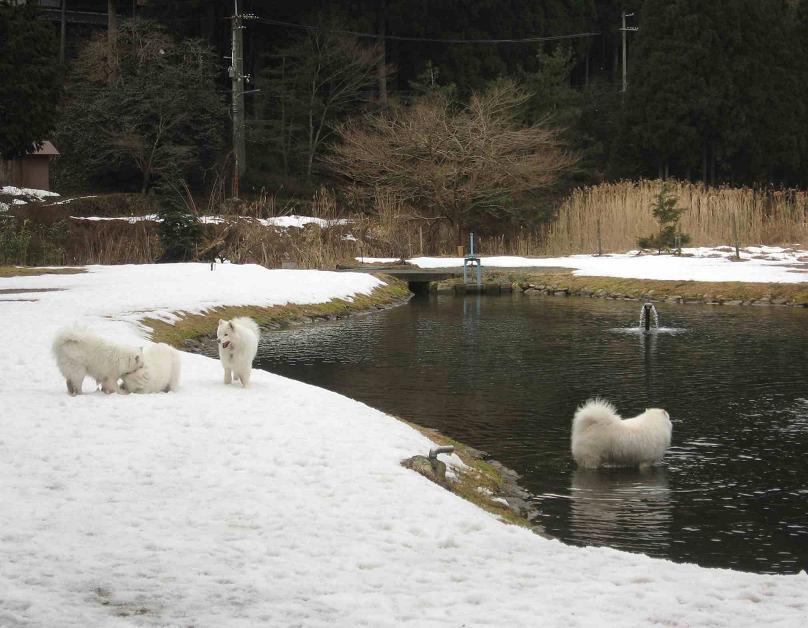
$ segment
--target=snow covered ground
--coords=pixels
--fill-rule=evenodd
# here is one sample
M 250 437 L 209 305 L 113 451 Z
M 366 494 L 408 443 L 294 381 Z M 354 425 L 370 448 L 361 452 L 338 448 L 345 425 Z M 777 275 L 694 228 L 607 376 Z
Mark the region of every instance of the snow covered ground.
M 735 251 L 729 247 L 707 247 L 683 249 L 683 256 L 665 255 L 637 255 L 637 251 L 600 256 L 578 255 L 550 258 L 515 257 L 511 256 L 481 256 L 482 268 L 521 268 L 562 267 L 576 269 L 573 274 L 583 276 L 602 276 L 658 280 L 730 282 L 795 283 L 808 282 L 808 251 L 795 248 L 787 249 L 781 247 L 751 246 L 741 249 L 742 262 L 730 260 Z M 417 257 L 408 260 L 411 264 L 424 268 L 458 267 L 463 265 L 463 258 L 433 257 Z M 366 263 L 395 263 L 397 258 L 375 258 L 363 257 L 356 260 Z
M 348 219 L 327 220 L 310 216 L 288 215 L 268 218 L 253 219 L 264 226 L 273 226 L 281 228 L 302 228 L 309 224 L 315 224 L 323 228 L 332 226 L 348 224 Z M 70 216 L 75 220 L 98 221 L 125 221 L 131 223 L 146 221 L 160 222 L 160 217 L 154 214 L 139 216 Z M 234 217 L 216 216 L 199 216 L 199 220 L 204 224 L 219 224 Z
M 32 199 L 41 200 L 48 197 L 56 197 L 60 194 L 51 191 L 29 188 L 21 188 L 13 186 L 0 186 L 0 194 L 12 196 L 28 197 Z
M 149 314 L 171 321 L 174 310 L 198 311 L 220 304 L 311 303 L 370 291 L 380 280 L 361 274 L 268 270 L 253 266 L 188 264 L 156 266 L 91 267 L 88 274 L 0 278 L 0 318 L 5 329 L 0 401 L 0 627 L 184 626 L 209 627 L 298 626 L 686 626 L 803 626 L 808 612 L 808 576 L 759 575 L 682 565 L 602 548 L 573 548 L 502 522 L 399 465 L 400 459 L 427 451 L 432 444 L 416 431 L 374 409 L 342 396 L 264 372 L 255 372 L 251 389 L 222 385 L 222 370 L 215 360 L 183 353 L 183 383 L 178 393 L 122 396 L 93 393 L 70 397 L 48 351 L 56 329 L 75 321 L 117 341 L 144 344 L 139 318 Z M 59 289 L 51 292 L 8 292 L 23 289 Z

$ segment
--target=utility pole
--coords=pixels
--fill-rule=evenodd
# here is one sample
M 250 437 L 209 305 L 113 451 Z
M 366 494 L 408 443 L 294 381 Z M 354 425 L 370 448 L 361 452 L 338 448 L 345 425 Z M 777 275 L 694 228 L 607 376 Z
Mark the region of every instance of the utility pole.
M 230 74 L 232 82 L 232 113 L 233 135 L 233 152 L 235 160 L 234 179 L 234 196 L 238 196 L 238 185 L 240 178 L 245 174 L 246 167 L 245 132 L 244 84 L 245 78 L 243 71 L 243 27 L 239 4 L 239 0 L 234 0 L 234 14 L 232 20 L 232 41 Z
M 64 65 L 66 58 L 66 4 L 67 0 L 61 0 L 60 23 L 60 37 L 59 60 L 60 65 Z
M 620 30 L 622 31 L 622 93 L 626 92 L 627 86 L 627 46 L 626 35 L 627 31 L 638 31 L 640 27 L 626 27 L 626 18 L 634 15 L 634 13 L 626 13 L 624 9 L 621 14 L 622 18 L 622 26 Z

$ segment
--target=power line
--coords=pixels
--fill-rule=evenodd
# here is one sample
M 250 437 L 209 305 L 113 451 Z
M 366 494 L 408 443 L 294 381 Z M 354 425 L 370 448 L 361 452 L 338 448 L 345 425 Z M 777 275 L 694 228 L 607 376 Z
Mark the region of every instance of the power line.
M 597 36 L 601 34 L 600 32 L 589 32 L 550 36 L 540 36 L 524 38 L 484 39 L 458 39 L 452 38 L 446 39 L 399 36 L 390 34 L 384 35 L 340 29 L 334 29 L 317 26 L 299 24 L 244 14 L 244 19 L 252 19 L 267 25 L 300 29 L 301 30 L 326 32 L 349 35 L 362 38 L 382 39 L 413 42 L 455 44 L 517 44 L 585 38 Z

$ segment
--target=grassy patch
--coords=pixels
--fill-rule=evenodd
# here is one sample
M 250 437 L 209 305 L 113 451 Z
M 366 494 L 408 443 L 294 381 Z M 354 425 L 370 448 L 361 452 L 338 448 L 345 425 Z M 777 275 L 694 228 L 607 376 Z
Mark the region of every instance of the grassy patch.
M 399 419 L 434 442 L 439 445 L 450 445 L 455 448 L 455 452 L 466 465 L 467 469 L 455 469 L 458 478 L 451 482 L 451 491 L 499 518 L 506 523 L 531 528 L 532 524 L 526 519 L 520 516 L 507 506 L 496 499 L 504 493 L 505 484 L 503 476 L 497 468 L 479 458 L 477 454 L 466 445 L 446 436 L 435 430 L 421 426 L 411 422 Z
M 38 275 L 55 274 L 77 274 L 86 272 L 86 269 L 74 267 L 54 268 L 34 267 L 0 266 L 0 277 L 34 276 Z
M 529 284 L 546 287 L 552 290 L 567 290 L 571 292 L 604 290 L 609 294 L 619 294 L 632 298 L 641 299 L 664 300 L 673 296 L 679 296 L 685 300 L 724 301 L 752 301 L 767 298 L 772 300 L 781 299 L 801 305 L 808 305 L 808 283 L 796 284 L 733 282 L 668 281 L 625 278 L 582 276 L 574 276 L 571 270 L 518 269 L 520 270 L 486 271 L 486 281 L 495 281 L 516 283 L 523 286 Z
M 164 342 L 180 348 L 188 340 L 215 335 L 219 318 L 228 319 L 238 316 L 250 316 L 261 326 L 282 326 L 291 322 L 309 319 L 313 320 L 347 316 L 359 312 L 387 307 L 406 300 L 410 295 L 407 284 L 387 276 L 382 277 L 388 284 L 377 287 L 370 295 L 355 295 L 352 301 L 333 299 L 326 303 L 302 305 L 298 304 L 288 304 L 265 307 L 261 306 L 225 306 L 213 308 L 202 313 L 177 312 L 180 320 L 173 324 L 153 318 L 145 318 L 141 322 L 152 330 L 151 339 L 156 342 Z

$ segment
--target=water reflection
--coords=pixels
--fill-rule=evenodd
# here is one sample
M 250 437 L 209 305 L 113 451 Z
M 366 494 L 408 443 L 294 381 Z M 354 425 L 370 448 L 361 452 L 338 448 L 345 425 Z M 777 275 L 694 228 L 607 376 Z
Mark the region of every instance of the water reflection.
M 616 469 L 600 470 L 576 469 L 572 475 L 570 490 L 571 528 L 570 541 L 583 545 L 609 545 L 624 550 L 663 555 L 670 542 L 670 530 L 673 508 L 667 475 L 663 467 L 642 470 Z

